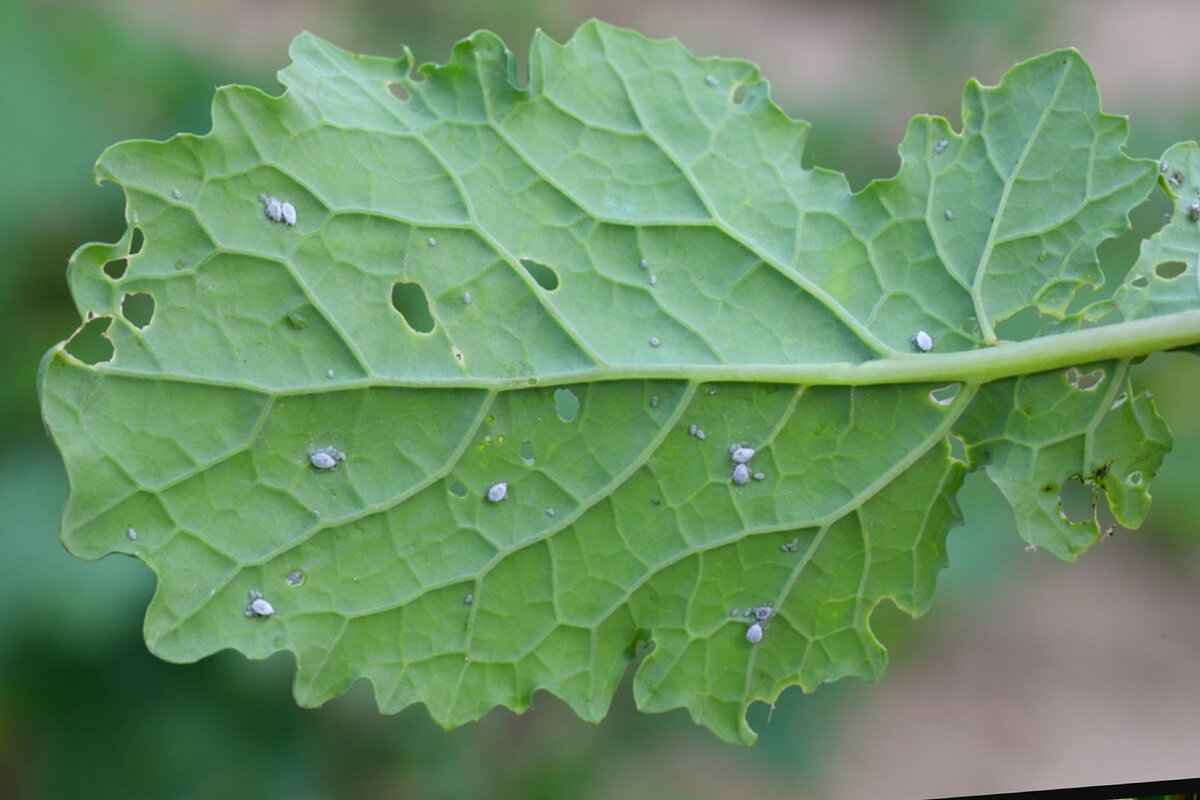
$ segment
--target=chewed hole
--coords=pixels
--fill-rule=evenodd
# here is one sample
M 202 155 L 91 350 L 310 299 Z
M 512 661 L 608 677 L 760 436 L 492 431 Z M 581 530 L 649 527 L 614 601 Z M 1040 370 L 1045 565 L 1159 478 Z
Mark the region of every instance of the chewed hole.
M 557 274 L 549 267 L 545 265 L 527 258 L 521 258 L 520 263 L 540 287 L 548 291 L 558 288 L 559 284 L 559 280 Z
M 929 392 L 929 397 L 932 402 L 940 406 L 948 406 L 954 401 L 961 387 L 961 384 L 954 383 L 934 389 Z
M 743 81 L 735 87 L 732 97 L 732 101 L 734 104 L 741 105 L 745 100 L 749 92 L 749 85 Z
M 1087 373 L 1082 373 L 1075 367 L 1071 367 L 1065 372 L 1065 377 L 1069 385 L 1073 388 L 1079 391 L 1091 391 L 1096 389 L 1103 381 L 1106 374 L 1103 369 L 1097 369 Z
M 114 280 L 118 280 L 125 274 L 127 267 L 127 262 L 124 258 L 111 260 L 102 265 L 103 272 L 110 278 Z
M 519 446 L 519 454 L 526 465 L 532 465 L 534 462 L 534 448 L 532 442 L 526 441 Z
M 449 485 L 448 490 L 453 496 L 460 498 L 466 497 L 467 493 L 467 488 L 461 481 L 454 481 Z
M 1168 280 L 1172 280 L 1184 274 L 1187 270 L 1187 265 L 1181 261 L 1171 261 L 1158 264 L 1155 268 L 1155 272 L 1158 277 Z
M 553 394 L 553 398 L 559 418 L 564 422 L 569 422 L 573 421 L 578 412 L 580 404 L 578 398 L 570 389 L 564 388 L 559 388 Z
M 1064 482 L 1059 493 L 1060 502 L 1063 515 L 1072 523 L 1080 523 L 1095 517 L 1095 493 L 1092 488 L 1083 484 L 1076 476 Z
M 77 359 L 89 365 L 93 366 L 110 361 L 115 353 L 115 348 L 106 334 L 112 321 L 112 317 L 97 317 L 84 324 L 66 343 L 65 348 L 68 353 Z
M 396 311 L 400 313 L 408 327 L 417 333 L 430 333 L 434 328 L 434 321 L 430 311 L 428 301 L 424 291 L 419 284 L 413 283 L 397 282 L 392 286 L 391 302 Z
M 392 81 L 387 84 L 388 91 L 395 97 L 403 102 L 407 102 L 410 98 L 411 94 L 405 83 L 401 81 Z
M 121 308 L 122 316 L 135 327 L 142 329 L 149 325 L 155 312 L 155 302 L 152 294 L 141 292 L 126 293 L 122 299 Z

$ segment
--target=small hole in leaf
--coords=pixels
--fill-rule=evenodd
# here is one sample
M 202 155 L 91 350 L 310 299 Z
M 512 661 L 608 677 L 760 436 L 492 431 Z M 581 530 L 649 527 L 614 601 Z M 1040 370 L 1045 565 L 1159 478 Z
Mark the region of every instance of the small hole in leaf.
M 114 280 L 118 280 L 124 275 L 127 268 L 127 263 L 125 258 L 111 260 L 105 263 L 102 267 L 103 272 L 110 278 Z
M 963 463 L 967 463 L 967 453 L 965 443 L 961 438 L 952 434 L 948 437 L 950 448 L 950 453 L 951 457 Z
M 553 398 L 559 418 L 564 422 L 572 422 L 578 413 L 580 403 L 577 397 L 570 389 L 560 388 L 553 393 Z
M 1144 276 L 1137 276 L 1130 282 L 1133 287 L 1138 288 L 1145 288 L 1149 283 L 1148 279 Z
M 537 283 L 542 288 L 549 292 L 559 287 L 559 280 L 557 274 L 550 267 L 530 259 L 521 259 L 520 263 Z
M 401 315 L 408 326 L 417 333 L 430 333 L 434 328 L 434 323 L 425 292 L 419 284 L 413 283 L 396 282 L 392 288 L 391 302 L 393 306 Z
M 534 462 L 534 448 L 531 441 L 524 441 L 519 448 L 519 453 L 521 457 L 526 465 L 532 465 Z
M 129 253 L 129 257 L 138 254 L 141 250 L 144 243 L 144 235 L 139 227 L 134 227 L 131 238 L 131 243 Z
M 410 99 L 411 95 L 405 83 L 401 81 L 391 81 L 386 85 L 391 94 L 401 101 L 406 102 Z
M 732 101 L 734 104 L 741 105 L 745 100 L 749 91 L 749 85 L 743 81 L 736 86 L 732 96 Z
M 1106 374 L 1103 369 L 1097 369 L 1087 373 L 1082 373 L 1075 367 L 1071 367 L 1065 373 L 1065 377 L 1069 385 L 1076 390 L 1084 392 L 1095 390 L 1103 381 Z
M 1171 261 L 1158 264 L 1155 268 L 1155 273 L 1161 278 L 1168 280 L 1172 280 L 1184 274 L 1187 270 L 1187 265 L 1181 261 Z
M 453 496 L 460 498 L 466 497 L 467 493 L 467 489 L 465 485 L 459 481 L 454 481 L 449 485 L 448 490 Z
M 934 403 L 940 406 L 947 406 L 951 404 L 956 397 L 962 385 L 954 383 L 931 390 L 929 394 L 930 400 Z
M 83 362 L 91 366 L 110 361 L 116 352 L 113 345 L 106 335 L 112 321 L 111 317 L 96 317 L 85 324 L 67 341 L 65 348 L 68 353 Z
M 134 326 L 141 330 L 149 325 L 153 317 L 155 309 L 155 302 L 153 296 L 148 293 L 137 292 L 135 293 L 126 293 L 122 299 L 121 310 L 122 316 Z

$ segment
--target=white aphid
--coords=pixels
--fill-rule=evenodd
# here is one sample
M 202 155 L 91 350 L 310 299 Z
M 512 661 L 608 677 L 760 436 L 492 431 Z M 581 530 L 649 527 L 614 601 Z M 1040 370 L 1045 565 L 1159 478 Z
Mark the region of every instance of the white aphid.
M 757 481 L 765 480 L 765 473 L 761 472 L 756 472 L 752 474 L 752 478 Z
M 946 209 L 944 213 L 945 219 L 949 221 L 954 219 L 954 214 L 950 209 Z
M 698 427 L 695 423 L 691 423 L 688 428 L 688 434 L 693 436 L 697 435 Z
M 461 299 L 462 299 L 463 304 L 467 305 L 471 304 L 472 300 L 472 296 L 471 296 L 470 292 L 464 292 Z
M 655 348 L 660 347 L 661 341 L 656 337 L 652 337 L 650 340 L 650 345 Z
M 556 516 L 556 510 L 553 508 L 547 508 L 546 511 L 546 515 L 550 517 L 552 517 Z
M 696 434 L 695 433 L 696 438 L 702 441 L 706 440 L 706 432 L 702 429 L 697 429 Z
M 266 216 L 272 221 L 277 223 L 282 221 L 283 217 L 282 205 L 280 201 L 275 198 L 260 194 L 259 199 L 264 204 Z
M 250 602 L 244 613 L 246 617 L 268 617 L 274 615 L 275 611 L 271 603 L 264 599 L 262 593 L 256 590 L 249 590 L 249 596 Z
M 760 623 L 756 622 L 750 625 L 746 633 L 746 639 L 749 643 L 754 644 L 760 643 L 763 637 L 763 629 Z
M 434 237 L 430 236 L 427 240 L 427 244 L 431 247 L 436 246 L 436 240 Z
M 733 468 L 732 478 L 733 482 L 738 485 L 743 485 L 749 482 L 750 478 L 750 474 L 749 469 L 745 463 L 739 463 Z
M 710 75 L 705 78 L 707 85 L 711 87 L 715 87 L 719 85 L 719 80 L 714 76 Z
M 173 189 L 171 194 L 174 199 L 182 199 L 182 192 L 177 188 Z
M 933 347 L 933 341 L 930 335 L 925 330 L 918 330 L 910 339 L 911 343 L 919 350 L 926 353 L 931 351 Z
M 326 470 L 337 466 L 337 464 L 346 460 L 345 454 L 333 447 L 326 447 L 319 450 L 313 451 L 309 453 L 310 461 L 315 468 L 322 470 Z
M 657 275 L 652 273 L 649 277 L 649 285 L 653 287 L 657 285 Z
M 504 480 L 491 486 L 487 492 L 487 499 L 493 503 L 498 503 L 506 499 L 508 483 Z
M 137 541 L 138 535 L 135 529 L 131 527 L 129 527 L 126 532 L 127 536 L 130 541 Z
M 640 269 L 648 269 L 648 260 L 645 258 L 641 258 L 639 263 Z
M 463 600 L 464 605 L 472 605 L 474 602 L 474 597 L 472 593 L 468 593 Z
M 748 447 L 737 445 L 731 451 L 731 460 L 736 464 L 747 464 L 753 457 L 756 451 Z
M 297 214 L 293 205 L 287 202 L 282 202 L 280 208 L 280 212 L 282 217 L 282 221 L 288 226 L 295 226 L 297 219 Z
M 335 376 L 335 371 L 332 369 L 328 369 L 326 372 L 326 377 L 329 379 L 333 379 Z

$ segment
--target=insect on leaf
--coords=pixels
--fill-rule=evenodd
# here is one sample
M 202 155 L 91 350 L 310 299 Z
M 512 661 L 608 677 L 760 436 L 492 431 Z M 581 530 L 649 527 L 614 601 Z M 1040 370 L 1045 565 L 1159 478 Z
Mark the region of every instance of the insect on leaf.
M 71 478 L 62 539 L 81 558 L 124 552 L 144 561 L 159 578 L 144 624 L 148 646 L 165 660 L 190 661 L 229 647 L 257 659 L 285 649 L 296 656 L 296 700 L 320 705 L 364 677 L 387 713 L 420 702 L 444 726 L 475 720 L 496 706 L 525 709 L 538 689 L 558 695 L 586 720 L 600 720 L 639 646 L 634 695 L 646 712 L 682 707 L 725 741 L 750 743 L 746 706 L 849 675 L 876 678 L 886 662 L 868 619 L 883 599 L 914 615 L 928 609 L 964 474 L 982 468 L 1012 504 L 1020 538 L 1069 561 L 1099 538 L 1098 523 L 1064 518 L 1058 491 L 1073 476 L 1104 493 L 1121 525 L 1139 524 L 1169 436 L 1149 397 L 1129 388 L 1130 362 L 1152 351 L 1198 343 L 1197 224 L 1178 212 L 1110 303 L 1073 312 L 1077 291 L 1100 280 L 1095 247 L 1128 227 L 1128 212 L 1157 186 L 1159 163 L 1124 156 L 1125 120 L 1101 113 L 1093 75 L 1077 52 L 1059 51 L 1016 65 L 997 86 L 966 85 L 961 133 L 940 117 L 914 117 L 900 147 L 900 172 L 852 194 L 843 175 L 801 165 L 808 126 L 782 113 L 751 63 L 693 57 L 681 45 L 590 22 L 564 45 L 537 34 L 523 86 L 512 54 L 489 32 L 461 41 L 443 66 L 352 55 L 308 34 L 295 39 L 279 98 L 240 86 L 217 90 L 210 134 L 116 144 L 102 155 L 96 173 L 126 191 L 129 232 L 117 245 L 84 245 L 70 261 L 69 283 L 82 317 L 112 342 L 112 359 L 86 364 L 63 343 L 46 354 L 41 373 L 42 410 Z M 1022 342 L 1000 341 L 997 323 L 1032 307 L 1054 328 Z M 149 296 L 154 315 L 140 326 L 122 316 L 123 296 Z M 1170 151 L 1192 185 L 1200 176 L 1194 145 Z M 1156 258 L 1186 265 L 1169 280 L 1155 271 Z

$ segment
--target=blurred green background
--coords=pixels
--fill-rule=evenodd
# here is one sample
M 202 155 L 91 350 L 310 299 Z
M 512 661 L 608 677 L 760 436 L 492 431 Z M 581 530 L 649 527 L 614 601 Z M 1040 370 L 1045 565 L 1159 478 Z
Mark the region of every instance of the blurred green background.
M 959 96 L 968 77 L 994 84 L 1014 62 L 1057 47 L 1077 46 L 1094 65 L 1108 111 L 1132 116 L 1129 152 L 1149 157 L 1200 130 L 1200 72 L 1192 62 L 1200 5 L 1188 2 L 884 2 L 551 0 L 444 0 L 440 3 L 192 0 L 188 2 L 12 0 L 0 6 L 0 331 L 0 669 L 0 798 L 359 798 L 918 797 L 1182 777 L 1200 773 L 1193 722 L 1200 715 L 1200 640 L 1193 589 L 1200 574 L 1197 540 L 1200 361 L 1179 355 L 1155 356 L 1140 371 L 1179 440 L 1156 483 L 1153 515 L 1140 532 L 1119 532 L 1070 567 L 1024 549 L 996 492 L 974 475 L 961 499 L 968 523 L 950 534 L 951 567 L 941 575 L 933 612 L 915 623 L 888 606 L 874 616 L 874 629 L 891 651 L 891 666 L 878 684 L 844 681 L 808 696 L 789 690 L 774 709 L 751 709 L 760 744 L 747 750 L 724 746 L 678 711 L 661 717 L 636 714 L 625 683 L 603 725 L 587 725 L 546 695 L 523 717 L 499 709 L 478 724 L 444 733 L 417 707 L 390 718 L 377 715 L 365 685 L 318 710 L 299 710 L 290 699 L 291 658 L 251 662 L 229 652 L 193 665 L 169 665 L 146 653 L 139 626 L 154 580 L 138 562 L 113 557 L 91 565 L 68 557 L 57 541 L 57 520 L 66 492 L 63 469 L 40 424 L 34 380 L 41 353 L 78 327 L 64 279 L 67 257 L 85 240 L 115 241 L 124 228 L 120 191 L 93 185 L 89 171 L 102 149 L 116 140 L 208 131 L 213 86 L 246 82 L 276 93 L 289 39 L 306 28 L 353 51 L 396 56 L 407 43 L 420 61 L 444 61 L 453 42 L 482 27 L 498 32 L 522 60 L 535 27 L 561 41 L 590 16 L 682 42 L 697 53 L 758 61 L 786 111 L 813 123 L 808 161 L 846 171 L 855 187 L 896 171 L 896 147 L 912 113 L 938 113 L 959 126 Z M 1137 239 L 1160 223 L 1167 204 L 1158 198 L 1135 213 L 1136 234 L 1106 243 L 1101 252 L 1107 271 L 1124 268 L 1136 255 Z

